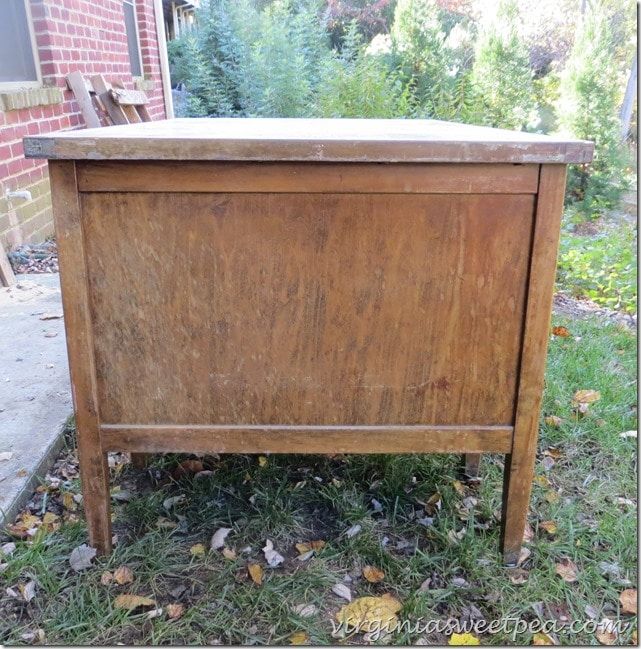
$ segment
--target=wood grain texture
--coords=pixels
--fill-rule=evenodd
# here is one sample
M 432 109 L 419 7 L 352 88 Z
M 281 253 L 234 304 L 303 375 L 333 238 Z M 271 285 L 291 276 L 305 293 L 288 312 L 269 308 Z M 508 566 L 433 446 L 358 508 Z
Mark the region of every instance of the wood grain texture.
M 105 452 L 101 446 L 92 335 L 87 288 L 86 257 L 76 182 L 75 163 L 66 162 L 50 162 L 49 171 L 52 187 L 52 198 L 59 258 L 64 315 L 76 424 L 84 507 L 88 525 L 91 545 L 101 554 L 109 553 L 111 549 L 109 475 Z
M 536 210 L 523 347 L 518 392 L 516 416 L 512 450 L 506 459 L 502 524 L 502 540 L 504 559 L 507 564 L 515 564 L 519 556 L 530 496 L 537 443 L 539 418 L 544 378 L 558 246 L 565 187 L 566 167 L 559 165 L 542 165 L 541 170 L 539 192 Z
M 416 453 L 424 452 L 451 453 L 466 449 L 477 451 L 506 453 L 511 446 L 513 428 L 509 426 L 386 426 L 352 426 L 348 427 L 328 426 L 204 426 L 112 425 L 102 425 L 101 432 L 104 447 L 111 450 L 149 451 L 153 452 L 232 453 Z
M 388 164 L 338 163 L 285 163 L 147 162 L 86 161 L 78 165 L 78 181 L 80 192 L 226 192 L 361 193 L 436 193 L 440 194 L 495 193 L 536 194 L 538 186 L 539 165 L 435 164 L 430 165 L 406 163 L 400 163 L 391 168 Z
M 54 159 L 157 160 L 231 160 L 343 162 L 547 163 L 589 162 L 592 158 L 593 143 L 536 134 L 430 120 L 298 119 L 202 118 L 167 120 L 78 131 L 69 131 L 24 138 L 24 148 L 26 157 L 46 157 Z M 123 118 L 120 114 L 114 114 L 115 122 Z
M 513 421 L 534 199 L 528 195 L 454 195 L 230 194 L 81 194 L 86 235 L 98 387 L 102 423 L 363 425 L 368 424 L 511 425 Z

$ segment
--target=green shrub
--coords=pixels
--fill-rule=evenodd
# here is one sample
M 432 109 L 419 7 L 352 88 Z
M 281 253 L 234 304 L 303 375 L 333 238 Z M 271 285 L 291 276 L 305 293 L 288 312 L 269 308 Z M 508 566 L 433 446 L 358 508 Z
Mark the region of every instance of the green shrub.
M 568 192 L 571 199 L 582 202 L 582 209 L 589 214 L 594 213 L 604 207 L 614 206 L 625 188 L 623 171 L 625 160 L 620 140 L 620 127 L 618 117 L 620 90 L 613 54 L 613 44 L 607 15 L 599 3 L 594 3 L 584 17 L 561 79 L 558 113 L 562 130 L 580 139 L 588 139 L 595 142 L 595 154 L 592 164 L 571 166 L 568 179 Z
M 519 32 L 519 13 L 515 0 L 500 0 L 495 15 L 488 15 L 482 23 L 475 50 L 475 58 L 472 70 L 472 81 L 476 90 L 483 123 L 492 126 L 520 130 L 537 124 L 537 115 L 532 84 L 532 71 L 530 67 L 528 51 Z
M 568 291 L 576 297 L 586 297 L 599 304 L 614 310 L 623 310 L 630 313 L 637 313 L 637 288 L 636 231 L 632 224 L 625 222 L 609 223 L 597 234 L 585 236 L 573 233 L 566 225 L 562 233 L 558 269 L 558 283 L 560 288 Z

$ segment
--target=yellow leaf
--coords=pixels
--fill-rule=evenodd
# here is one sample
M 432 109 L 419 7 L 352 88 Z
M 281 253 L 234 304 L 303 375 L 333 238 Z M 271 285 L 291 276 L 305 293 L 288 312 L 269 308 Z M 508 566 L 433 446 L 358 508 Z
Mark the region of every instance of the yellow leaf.
M 458 480 L 453 480 L 452 485 L 456 492 L 461 496 L 465 496 L 465 490 L 464 486 L 462 482 Z
M 553 521 L 542 521 L 539 526 L 549 534 L 552 535 L 556 534 L 557 530 L 557 526 L 555 522 Z
M 307 633 L 303 631 L 298 631 L 300 632 L 296 632 L 290 636 L 289 641 L 290 645 L 306 645 L 309 641 L 309 637 Z
M 577 566 L 571 560 L 567 558 L 563 558 L 559 563 L 555 564 L 555 570 L 556 574 L 560 576 L 563 580 L 569 583 L 577 582 Z
M 441 494 L 437 492 L 430 497 L 425 504 L 424 507 L 425 510 L 428 515 L 432 515 L 441 509 L 442 505 L 442 498 Z
M 50 512 L 46 512 L 42 520 L 42 526 L 49 532 L 57 530 L 60 526 L 59 520 L 59 516 Z
M 402 607 L 401 603 L 390 595 L 386 594 L 379 597 L 364 597 L 358 598 L 342 607 L 336 615 L 337 621 L 347 627 L 345 631 L 355 630 L 370 632 L 391 631 L 396 626 L 398 619 L 396 614 Z
M 553 504 L 558 502 L 560 498 L 559 494 L 556 491 L 552 490 L 548 490 L 545 495 L 545 499 L 548 503 Z
M 236 554 L 234 550 L 226 547 L 224 547 L 222 551 L 222 553 L 225 558 L 229 560 L 235 560 L 236 558 Z
M 622 612 L 629 614 L 637 614 L 637 589 L 626 589 L 620 594 L 619 599 L 622 606 Z
M 248 564 L 248 572 L 252 580 L 258 585 L 262 585 L 264 572 L 262 567 L 258 564 Z
M 139 607 L 156 606 L 155 600 L 147 597 L 130 594 L 122 594 L 115 598 L 114 605 L 116 609 L 134 610 Z
M 558 427 L 562 424 L 563 420 L 562 418 L 554 415 L 551 415 L 544 418 L 544 422 L 548 425 L 554 427 Z
M 533 482 L 538 485 L 545 488 L 550 486 L 550 482 L 548 478 L 546 476 L 542 475 L 538 475 L 534 477 Z
M 450 637 L 448 641 L 448 645 L 463 646 L 476 646 L 480 645 L 480 641 L 477 637 L 470 633 L 462 633 L 464 634 L 453 633 Z
M 259 455 L 258 462 L 260 467 L 264 467 L 268 464 L 268 460 L 267 457 L 261 455 L 260 457 Z
M 543 633 L 537 633 L 533 635 L 532 644 L 535 645 L 540 646 L 547 645 L 555 645 L 555 643 L 551 637 L 547 634 Z
M 383 571 L 371 565 L 367 565 L 362 568 L 362 573 L 366 580 L 371 583 L 379 583 L 384 579 L 385 575 Z
M 175 604 L 173 603 L 166 606 L 167 617 L 172 620 L 179 619 L 183 615 L 184 611 L 184 606 L 181 604 Z
M 298 543 L 295 546 L 298 551 L 301 555 L 306 553 L 312 550 L 320 551 L 327 543 L 323 540 L 315 540 L 313 541 Z
M 572 401 L 573 405 L 576 406 L 580 404 L 589 404 L 598 401 L 601 397 L 600 392 L 598 391 L 588 389 L 586 390 L 578 390 L 574 395 Z
M 120 585 L 122 585 L 133 582 L 133 574 L 130 568 L 126 566 L 120 566 L 114 573 L 114 580 Z
M 201 556 L 205 556 L 206 552 L 206 548 L 205 548 L 204 544 L 200 543 L 192 546 L 191 546 L 190 550 L 190 554 L 193 556 L 199 557 Z
M 62 502 L 64 508 L 70 511 L 77 511 L 77 504 L 75 501 L 71 492 L 64 492 L 62 498 Z

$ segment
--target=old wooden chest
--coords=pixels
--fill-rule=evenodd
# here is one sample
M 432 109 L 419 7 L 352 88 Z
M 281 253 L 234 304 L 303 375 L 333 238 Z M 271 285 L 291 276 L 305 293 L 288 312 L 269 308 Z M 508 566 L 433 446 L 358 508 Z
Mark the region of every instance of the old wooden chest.
M 374 120 L 197 119 L 156 122 L 61 133 L 25 139 L 27 156 L 49 158 L 85 505 L 91 542 L 102 553 L 111 547 L 107 451 L 120 450 L 133 452 L 352 453 L 496 452 L 506 454 L 502 547 L 507 564 L 519 554 L 530 493 L 567 163 L 587 163 L 593 154 L 591 143 L 432 121 Z

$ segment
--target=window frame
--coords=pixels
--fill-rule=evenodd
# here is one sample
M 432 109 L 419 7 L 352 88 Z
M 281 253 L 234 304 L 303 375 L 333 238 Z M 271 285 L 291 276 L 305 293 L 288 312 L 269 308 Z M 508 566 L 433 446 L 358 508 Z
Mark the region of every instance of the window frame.
M 29 0 L 23 0 L 25 8 L 25 14 L 27 22 L 27 27 L 31 45 L 31 49 L 37 80 L 11 81 L 0 81 L 0 92 L 18 90 L 38 88 L 42 88 L 42 75 L 38 47 L 33 22 L 33 18 Z
M 144 68 L 138 21 L 137 4 L 137 0 L 122 0 L 123 5 L 127 4 L 131 6 L 133 10 L 134 20 L 135 34 L 140 72 L 139 76 L 131 73 L 132 79 L 145 79 Z M 124 9 L 123 11 L 123 16 L 125 27 L 125 33 L 127 40 L 130 69 L 131 72 L 131 56 L 129 54 L 129 35 L 127 29 L 127 23 L 124 14 Z

